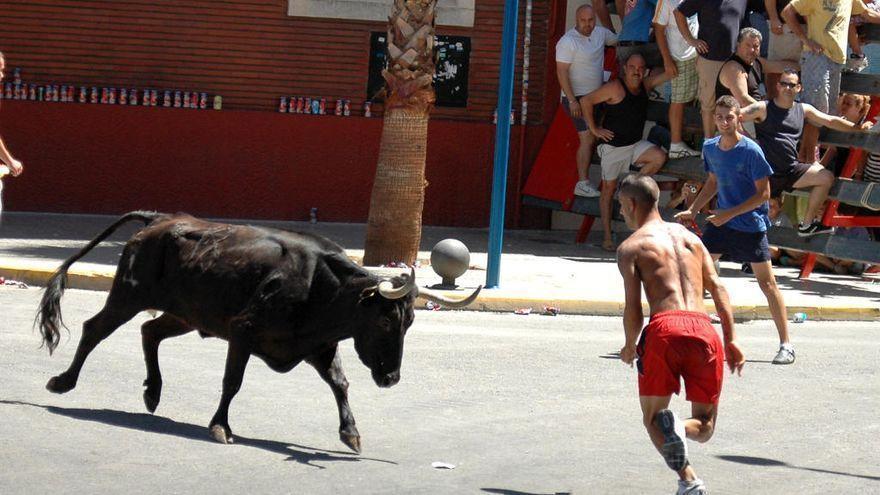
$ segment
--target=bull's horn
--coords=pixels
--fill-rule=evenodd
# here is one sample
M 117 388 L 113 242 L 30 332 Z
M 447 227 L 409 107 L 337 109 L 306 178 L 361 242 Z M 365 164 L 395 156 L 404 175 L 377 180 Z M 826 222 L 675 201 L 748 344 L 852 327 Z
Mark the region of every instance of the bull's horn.
M 418 288 L 418 292 L 417 295 L 421 296 L 431 301 L 443 304 L 451 308 L 459 308 L 464 307 L 472 303 L 476 299 L 482 288 L 482 284 L 470 295 L 463 299 L 457 300 L 447 298 L 427 288 Z
M 382 297 L 391 300 L 401 299 L 417 288 L 415 282 L 415 272 L 413 267 L 410 274 L 406 277 L 406 281 L 400 288 L 395 288 L 390 280 L 382 280 L 378 285 L 378 291 Z

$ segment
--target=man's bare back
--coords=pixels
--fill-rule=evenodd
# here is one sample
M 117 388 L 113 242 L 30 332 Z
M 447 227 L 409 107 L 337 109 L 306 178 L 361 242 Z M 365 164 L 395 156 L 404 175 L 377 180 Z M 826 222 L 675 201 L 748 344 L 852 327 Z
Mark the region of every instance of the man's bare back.
M 680 225 L 659 220 L 647 223 L 633 233 L 618 249 L 620 258 L 631 257 L 636 269 L 636 275 L 642 282 L 652 315 L 665 311 L 678 310 L 704 312 L 703 295 L 704 264 L 711 261 L 700 240 L 697 236 Z

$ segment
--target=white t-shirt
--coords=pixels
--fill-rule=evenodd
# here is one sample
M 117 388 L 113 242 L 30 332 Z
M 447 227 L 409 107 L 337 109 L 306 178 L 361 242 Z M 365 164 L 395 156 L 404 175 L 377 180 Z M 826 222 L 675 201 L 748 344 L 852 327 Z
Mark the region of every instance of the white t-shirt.
M 584 36 L 574 28 L 571 29 L 562 36 L 556 46 L 556 61 L 571 64 L 569 71 L 569 77 L 575 96 L 581 96 L 589 93 L 599 88 L 603 83 L 604 47 L 616 42 L 617 36 L 606 28 L 597 25 L 589 36 Z
M 679 29 L 675 19 L 674 12 L 682 0 L 658 0 L 653 21 L 651 21 L 655 24 L 666 26 L 667 41 L 672 58 L 678 61 L 690 60 L 698 55 L 696 49 L 688 44 L 683 37 Z M 698 23 L 697 14 L 693 14 L 688 20 L 688 27 L 693 37 L 697 38 L 698 28 Z

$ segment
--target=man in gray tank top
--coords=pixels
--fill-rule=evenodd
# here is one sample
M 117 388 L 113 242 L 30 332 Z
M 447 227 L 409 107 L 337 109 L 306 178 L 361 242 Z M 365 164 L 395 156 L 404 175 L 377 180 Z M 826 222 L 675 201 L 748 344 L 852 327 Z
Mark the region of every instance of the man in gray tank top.
M 742 109 L 743 121 L 756 121 L 757 140 L 774 172 L 770 179 L 772 197 L 778 197 L 784 192 L 789 192 L 795 189 L 810 189 L 808 206 L 803 221 L 798 228 L 799 235 L 805 237 L 831 232 L 833 227 L 823 226 L 819 218 L 819 212 L 835 179 L 834 175 L 818 162 L 803 163 L 798 160 L 798 142 L 801 138 L 805 121 L 815 126 L 844 131 L 858 131 L 862 128 L 842 118 L 825 114 L 809 104 L 795 102 L 801 86 L 798 74 L 792 70 L 785 70 L 777 83 L 778 94 L 773 100 L 756 102 Z

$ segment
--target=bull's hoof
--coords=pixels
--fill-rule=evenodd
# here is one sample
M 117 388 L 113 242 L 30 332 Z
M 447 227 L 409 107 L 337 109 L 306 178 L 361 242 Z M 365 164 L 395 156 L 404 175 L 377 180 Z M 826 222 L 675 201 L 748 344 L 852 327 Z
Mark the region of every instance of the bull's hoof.
M 147 409 L 150 413 L 154 413 L 160 401 L 160 393 L 153 393 L 148 389 L 144 391 L 143 396 L 144 402 Z
M 51 392 L 60 394 L 65 393 L 71 390 L 76 386 L 76 382 L 62 374 L 52 378 L 48 381 L 45 388 Z
M 352 450 L 357 453 L 361 453 L 361 444 L 360 437 L 356 430 L 354 430 L 354 433 L 344 431 L 340 431 L 340 440 L 347 446 Z
M 216 441 L 223 444 L 231 444 L 235 441 L 232 436 L 231 431 L 221 425 L 214 425 L 210 427 L 210 433 L 212 438 Z

